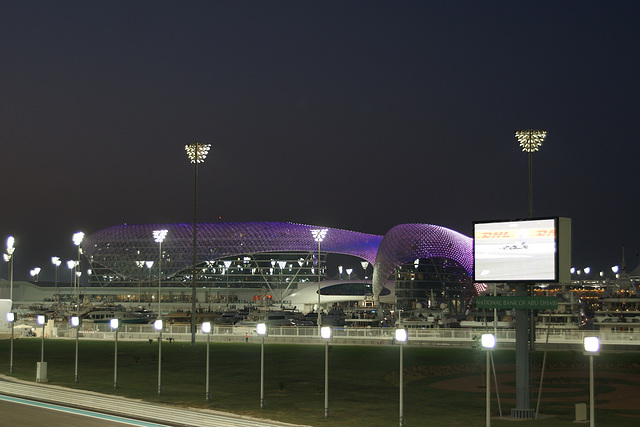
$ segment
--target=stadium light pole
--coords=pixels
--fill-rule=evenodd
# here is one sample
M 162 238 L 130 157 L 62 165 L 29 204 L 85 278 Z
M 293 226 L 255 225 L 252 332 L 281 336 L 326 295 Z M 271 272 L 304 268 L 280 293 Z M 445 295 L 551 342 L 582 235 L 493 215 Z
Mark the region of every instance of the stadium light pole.
M 529 218 L 532 218 L 533 213 L 532 206 L 532 152 L 538 151 L 547 135 L 547 131 L 536 129 L 526 129 L 526 130 L 515 131 L 515 135 L 523 151 L 528 152 L 529 168 Z
M 324 389 L 325 393 L 324 400 L 324 418 L 329 418 L 330 415 L 328 399 L 328 380 L 329 366 L 328 362 L 329 358 L 329 342 L 331 338 L 332 334 L 332 327 L 321 327 L 321 335 L 325 342 L 325 370 Z
M 598 337 L 590 336 L 592 337 L 584 337 L 584 348 L 585 352 L 584 354 L 589 356 L 590 362 L 590 422 L 590 427 L 595 427 L 595 408 L 594 375 L 594 361 L 593 357 L 599 355 L 600 346 L 600 342 Z
M 158 272 L 158 313 L 157 318 L 161 320 L 161 270 L 162 248 L 162 243 L 166 236 L 169 231 L 165 229 L 160 230 L 153 230 L 153 236 L 154 240 L 159 244 Z
M 13 374 L 14 370 L 13 356 L 14 352 L 14 323 L 16 319 L 16 313 L 12 312 L 7 312 L 6 317 L 7 321 L 11 324 L 11 330 L 10 353 L 10 371 L 9 369 L 10 374 Z
M 210 345 L 211 323 L 209 322 L 203 322 L 201 328 L 202 332 L 206 334 L 207 336 L 206 364 L 205 387 L 205 397 L 206 401 L 210 401 Z
M 9 236 L 6 241 L 6 252 L 3 256 L 5 261 L 9 263 L 9 272 L 10 294 L 11 305 L 13 300 L 12 294 L 13 292 L 13 256 L 15 249 L 14 245 L 15 241 L 14 236 Z
M 490 364 L 490 352 L 495 348 L 496 340 L 495 336 L 492 334 L 482 334 L 481 339 L 482 348 L 486 351 L 486 426 L 490 427 L 491 422 L 490 413 L 490 373 L 491 369 Z
M 110 320 L 110 325 L 111 329 L 115 331 L 114 338 L 114 389 L 118 389 L 118 356 L 117 346 L 118 342 L 118 334 L 119 320 L 116 318 Z
M 193 232 L 193 256 L 192 299 L 191 322 L 191 345 L 195 347 L 196 321 L 196 280 L 196 270 L 197 232 L 197 200 L 198 166 L 199 163 L 204 163 L 211 146 L 210 144 L 202 144 L 196 142 L 196 143 L 185 145 L 185 149 L 190 160 L 194 165 L 194 209 Z
M 260 323 L 256 325 L 256 331 L 261 337 L 261 353 L 260 376 L 260 408 L 263 409 L 265 408 L 264 385 L 264 346 L 265 336 L 267 333 L 267 328 L 265 323 Z
M 55 292 L 56 298 L 58 295 L 58 278 L 59 266 L 60 266 L 62 262 L 60 258 L 56 256 L 51 257 L 51 263 L 55 266 L 55 276 L 54 282 Z
M 77 261 L 75 265 L 76 271 L 80 271 L 80 262 L 82 250 L 80 245 L 84 238 L 85 234 L 81 231 L 80 231 L 73 234 L 72 239 L 73 243 L 78 247 L 78 254 Z M 76 281 L 77 297 L 77 309 L 76 314 L 79 315 L 79 305 L 80 307 L 79 298 L 79 294 L 80 276 L 76 272 L 76 277 L 77 277 Z
M 161 366 L 162 364 L 162 336 L 163 322 L 160 318 L 154 321 L 154 329 L 159 332 L 158 341 L 158 380 L 157 393 L 160 397 L 162 390 L 161 374 L 162 370 Z
M 403 350 L 404 344 L 407 340 L 407 329 L 395 329 L 395 338 L 398 343 L 400 348 L 399 365 L 399 426 L 401 427 L 405 426 L 404 410 L 403 405 Z
M 321 243 L 325 238 L 327 234 L 328 228 L 324 228 L 322 229 L 311 229 L 311 231 L 313 238 L 318 244 L 318 269 L 317 267 L 318 273 L 317 305 L 317 325 L 319 333 L 322 324 L 320 308 L 321 300 L 320 301 L 321 288 L 320 284 L 321 278 Z
M 75 360 L 75 371 L 74 380 L 77 384 L 79 379 L 78 371 L 79 353 L 79 328 L 81 322 L 79 316 L 71 316 L 70 319 L 70 324 L 74 329 L 75 327 L 76 335 Z

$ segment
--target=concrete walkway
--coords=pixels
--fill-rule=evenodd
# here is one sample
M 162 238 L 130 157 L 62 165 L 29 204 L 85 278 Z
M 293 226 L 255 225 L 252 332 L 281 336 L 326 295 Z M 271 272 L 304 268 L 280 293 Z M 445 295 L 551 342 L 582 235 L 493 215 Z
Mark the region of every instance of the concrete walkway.
M 88 391 L 71 389 L 53 385 L 24 381 L 0 374 L 0 394 L 76 408 L 152 422 L 172 426 L 248 427 L 293 427 L 297 425 L 247 417 L 212 410 L 188 408 L 180 408 L 98 393 Z

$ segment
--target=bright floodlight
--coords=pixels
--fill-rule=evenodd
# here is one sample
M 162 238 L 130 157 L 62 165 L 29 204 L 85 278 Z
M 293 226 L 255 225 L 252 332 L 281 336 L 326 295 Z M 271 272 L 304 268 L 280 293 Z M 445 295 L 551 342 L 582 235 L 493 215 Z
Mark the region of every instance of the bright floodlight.
M 396 341 L 401 342 L 406 342 L 407 340 L 407 333 L 406 329 L 396 329 L 395 332 L 395 337 Z
M 44 325 L 46 320 L 46 317 L 43 315 L 38 315 L 37 318 L 37 323 L 41 325 Z
M 79 246 L 81 243 L 85 235 L 84 233 L 80 231 L 73 234 L 72 239 L 73 243 L 77 246 Z
M 611 268 L 612 272 L 616 274 L 619 272 L 620 267 L 617 265 L 612 267 Z
M 15 248 L 14 249 L 14 244 L 15 240 L 13 236 L 9 236 L 7 239 L 6 244 L 7 252 L 10 256 L 12 254 Z
M 15 319 L 15 313 L 11 312 L 7 312 L 6 315 L 6 320 L 10 323 L 14 321 Z
M 584 348 L 586 352 L 593 353 L 598 353 L 599 351 L 600 345 L 600 341 L 598 337 L 585 337 L 584 340 Z
M 256 325 L 256 332 L 260 335 L 265 335 L 266 333 L 266 324 L 264 323 L 260 323 Z
M 113 318 L 115 319 L 111 319 L 109 323 L 110 323 L 110 327 L 113 329 L 118 329 L 119 325 L 119 319 L 117 319 Z
M 492 334 L 482 334 L 481 339 L 481 343 L 483 348 L 488 349 L 492 349 L 495 347 L 496 341 L 495 336 Z
M 203 322 L 202 325 L 201 329 L 203 333 L 208 334 L 211 332 L 211 323 L 209 322 Z
M 154 324 L 154 329 L 158 331 L 162 330 L 163 326 L 163 322 L 161 319 L 157 319 L 156 321 L 155 319 L 153 326 Z
M 58 267 L 60 266 L 62 262 L 60 258 L 55 256 L 50 258 L 52 259 L 51 260 L 52 264 Z
M 591 267 L 585 267 L 583 270 L 585 274 L 588 274 L 586 275 L 590 274 L 591 269 L 589 268 Z
M 533 129 L 529 129 L 525 130 L 516 131 L 515 135 L 520 145 L 524 151 L 530 153 L 538 150 L 545 138 L 546 138 L 547 132 L 543 130 Z
M 77 316 L 72 316 L 70 319 L 70 325 L 73 327 L 78 327 L 80 323 L 80 318 Z
M 313 238 L 316 242 L 322 242 L 326 236 L 328 229 L 326 228 L 322 228 L 324 229 L 312 229 L 311 231 Z
M 322 338 L 326 339 L 330 339 L 332 335 L 332 328 L 330 327 L 322 327 L 321 330 L 321 334 Z
M 164 229 L 162 230 L 155 230 L 153 231 L 153 235 L 155 242 L 162 243 L 166 236 L 168 232 L 168 230 Z
M 192 163 L 203 163 L 212 145 L 210 144 L 193 143 L 195 144 L 191 144 L 185 145 L 185 149 L 189 158 Z

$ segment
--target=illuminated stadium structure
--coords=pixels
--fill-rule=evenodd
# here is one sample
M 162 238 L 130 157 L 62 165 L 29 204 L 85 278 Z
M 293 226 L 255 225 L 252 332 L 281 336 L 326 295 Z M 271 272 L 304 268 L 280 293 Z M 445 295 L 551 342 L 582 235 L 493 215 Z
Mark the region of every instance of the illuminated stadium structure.
M 317 284 L 319 278 L 329 279 L 326 269 L 326 254 L 345 255 L 366 261 L 373 266 L 372 281 L 359 280 L 375 299 L 380 295 L 389 279 L 402 270 L 402 266 L 417 259 L 433 259 L 441 263 L 456 264 L 459 273 L 471 277 L 472 257 L 471 238 L 440 226 L 425 224 L 405 224 L 394 227 L 384 236 L 330 228 L 320 245 L 313 237 L 311 231 L 322 227 L 284 222 L 247 222 L 243 223 L 202 223 L 198 225 L 196 260 L 198 296 L 199 302 L 217 302 L 243 290 L 254 295 L 264 289 L 281 301 L 288 295 L 312 283 Z M 192 224 L 153 224 L 131 225 L 124 224 L 107 228 L 86 236 L 81 246 L 84 255 L 91 263 L 90 286 L 140 287 L 149 284 L 149 292 L 161 276 L 163 291 L 171 293 L 174 301 L 190 298 L 187 291 L 191 285 L 193 267 Z M 158 268 L 159 246 L 153 239 L 153 230 L 169 230 L 161 246 L 162 254 L 161 273 Z M 181 287 L 186 292 L 177 292 Z M 330 293 L 328 289 L 320 294 Z M 168 297 L 163 292 L 163 300 Z

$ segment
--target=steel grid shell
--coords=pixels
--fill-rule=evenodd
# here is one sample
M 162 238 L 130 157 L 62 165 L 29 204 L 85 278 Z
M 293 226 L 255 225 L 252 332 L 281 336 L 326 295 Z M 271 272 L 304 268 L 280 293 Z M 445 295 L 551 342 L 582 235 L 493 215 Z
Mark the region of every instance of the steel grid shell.
M 415 259 L 438 258 L 446 258 L 455 261 L 461 265 L 470 276 L 472 276 L 473 260 L 472 238 L 468 237 L 444 227 L 428 224 L 403 224 L 394 227 L 386 233 L 379 247 L 374 266 L 373 279 L 373 293 L 377 296 L 387 280 L 396 270 L 400 266 Z
M 192 224 L 144 224 L 130 225 L 124 224 L 103 229 L 86 237 L 82 244 L 83 253 L 92 263 L 105 267 L 117 275 L 135 280 L 144 280 L 147 272 L 137 266 L 136 261 L 158 260 L 158 245 L 153 238 L 153 230 L 167 229 L 168 233 L 162 244 L 162 264 L 163 276 L 168 278 L 193 266 L 193 247 Z M 313 239 L 311 230 L 321 227 L 285 222 L 246 222 L 244 223 L 199 223 L 197 229 L 196 261 L 198 265 L 207 262 L 226 258 L 231 256 L 272 252 L 305 251 L 312 253 L 318 251 L 318 243 Z M 382 236 L 338 229 L 329 228 L 325 239 L 321 244 L 321 251 L 356 256 L 373 264 Z

